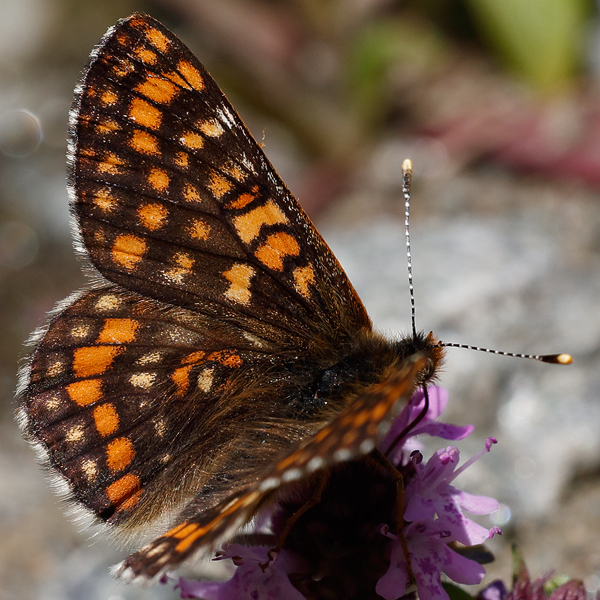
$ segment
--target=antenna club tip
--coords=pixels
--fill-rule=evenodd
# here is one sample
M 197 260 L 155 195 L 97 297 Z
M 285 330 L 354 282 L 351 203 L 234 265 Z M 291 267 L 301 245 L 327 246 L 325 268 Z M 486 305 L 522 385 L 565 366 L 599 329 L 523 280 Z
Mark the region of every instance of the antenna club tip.
M 405 159 L 402 164 L 402 169 L 403 175 L 412 175 L 413 167 L 412 161 L 409 159 Z
M 561 354 L 541 356 L 541 359 L 545 362 L 555 364 L 567 365 L 572 364 L 573 360 L 572 355 L 565 353 L 559 353 Z

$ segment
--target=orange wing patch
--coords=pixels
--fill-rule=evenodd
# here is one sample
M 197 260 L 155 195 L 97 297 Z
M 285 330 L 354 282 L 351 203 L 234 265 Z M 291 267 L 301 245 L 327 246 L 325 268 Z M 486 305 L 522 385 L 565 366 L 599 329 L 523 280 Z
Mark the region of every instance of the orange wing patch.
M 129 105 L 129 117 L 134 121 L 140 125 L 154 130 L 159 129 L 162 119 L 161 111 L 142 98 L 134 98 Z
M 194 264 L 194 259 L 192 259 L 188 253 L 184 252 L 180 252 L 174 255 L 174 259 L 177 264 L 185 270 L 189 270 Z
M 178 87 L 173 82 L 169 80 L 154 74 L 149 74 L 144 82 L 141 83 L 136 86 L 135 90 L 147 98 L 159 104 L 168 104 L 175 98 L 178 93 Z
M 208 224 L 199 219 L 194 219 L 190 225 L 188 229 L 188 234 L 193 238 L 197 240 L 207 240 L 210 235 L 210 228 Z
M 232 185 L 227 179 L 215 172 L 212 172 L 209 181 L 208 186 L 216 198 L 219 199 L 232 188 Z
M 309 284 L 310 285 L 315 283 L 315 276 L 314 271 L 311 266 L 306 266 L 304 267 L 297 267 L 293 272 L 295 289 L 303 296 L 308 299 L 310 298 Z
M 130 144 L 133 150 L 144 154 L 153 155 L 160 155 L 158 140 L 155 136 L 145 131 L 139 130 L 134 130 Z
M 93 199 L 94 205 L 105 212 L 109 212 L 113 210 L 117 204 L 116 200 L 113 196 L 109 188 L 103 188 L 97 192 Z
M 251 203 L 251 202 L 255 200 L 256 196 L 252 194 L 248 193 L 244 193 L 236 198 L 228 202 L 227 207 L 228 208 L 240 209 Z
M 128 473 L 110 485 L 106 490 L 107 497 L 113 505 L 116 505 L 123 509 L 131 507 L 126 504 L 134 498 L 139 498 L 139 494 L 141 493 L 141 482 L 138 476 Z
M 261 227 L 266 226 L 280 224 L 289 224 L 289 221 L 283 212 L 275 203 L 271 198 L 264 205 L 257 207 L 245 214 L 238 216 L 234 219 L 234 226 L 240 238 L 247 244 L 256 238 L 259 234 Z
M 187 132 L 179 138 L 181 143 L 189 149 L 192 150 L 198 150 L 203 147 L 204 143 L 202 136 L 195 132 Z
M 219 137 L 225 132 L 222 126 L 216 119 L 212 119 L 200 122 L 199 121 L 198 125 L 201 131 L 206 135 L 210 137 Z
M 107 454 L 107 464 L 111 472 L 115 473 L 116 472 L 121 471 L 131 464 L 136 453 L 132 442 L 126 437 L 121 437 L 115 439 L 108 443 L 106 448 Z
M 293 236 L 284 232 L 278 232 L 269 235 L 264 242 L 255 252 L 255 256 L 259 261 L 272 270 L 283 271 L 283 260 L 285 256 L 298 256 L 300 252 L 299 244 Z
M 77 405 L 82 407 L 95 402 L 101 399 L 103 395 L 100 379 L 89 379 L 70 384 L 66 388 L 68 395 Z
M 95 128 L 96 132 L 101 135 L 105 135 L 121 129 L 121 126 L 113 120 L 107 118 L 104 122 L 95 124 Z
M 242 263 L 236 263 L 227 271 L 223 272 L 223 276 L 230 282 L 230 286 L 224 295 L 230 300 L 245 305 L 249 303 L 251 296 L 250 287 L 251 279 L 255 273 L 254 269 L 250 265 Z
M 153 65 L 157 62 L 157 57 L 156 53 L 146 48 L 141 47 L 134 50 L 134 55 L 143 62 L 149 65 Z
M 112 318 L 106 320 L 97 340 L 98 344 L 124 344 L 132 342 L 135 338 L 136 332 L 139 327 L 139 323 L 133 319 L 123 318 Z
M 161 204 L 157 203 L 152 203 L 141 206 L 138 210 L 138 215 L 143 226 L 149 230 L 154 231 L 162 227 L 165 223 L 169 211 Z
M 111 105 L 115 104 L 118 100 L 118 95 L 112 90 L 106 90 L 102 95 L 100 99 L 103 104 L 106 105 Z
M 149 43 L 160 51 L 164 53 L 168 51 L 170 46 L 170 41 L 163 33 L 156 29 L 151 27 L 148 27 L 146 23 L 142 23 L 140 28 L 140 21 L 133 21 L 132 26 L 145 30 L 145 35 Z
M 184 152 L 178 152 L 174 159 L 175 164 L 181 168 L 185 169 L 188 168 L 189 164 L 189 160 L 188 155 Z
M 128 270 L 133 270 L 142 259 L 147 250 L 147 243 L 141 238 L 128 234 L 124 234 L 116 237 L 113 245 L 111 254 L 113 261 L 123 266 Z
M 99 173 L 106 173 L 114 175 L 121 173 L 121 169 L 118 168 L 126 164 L 124 160 L 118 157 L 116 154 L 110 152 L 106 154 L 106 155 L 103 161 L 99 163 L 97 168 Z
M 186 183 L 186 184 L 183 190 L 183 194 L 185 199 L 189 202 L 202 202 L 202 199 L 197 189 L 190 183 Z
M 102 374 L 110 367 L 114 359 L 123 349 L 116 346 L 92 346 L 90 347 L 77 348 L 73 353 L 73 370 L 76 377 L 83 378 Z
M 189 386 L 189 375 L 192 365 L 189 365 L 176 369 L 171 376 L 172 381 L 174 382 L 177 388 L 176 394 L 181 396 L 188 390 Z
M 154 168 L 150 170 L 147 180 L 150 186 L 157 191 L 162 192 L 166 190 L 169 185 L 170 181 L 170 177 L 164 169 Z
M 112 434 L 117 431 L 119 424 L 119 418 L 114 404 L 110 403 L 106 403 L 96 407 L 93 412 L 93 416 L 96 428 L 99 434 L 104 437 Z
M 190 84 L 196 91 L 201 91 L 204 87 L 204 82 L 202 77 L 198 70 L 190 63 L 185 60 L 180 60 L 177 67 L 183 76 Z

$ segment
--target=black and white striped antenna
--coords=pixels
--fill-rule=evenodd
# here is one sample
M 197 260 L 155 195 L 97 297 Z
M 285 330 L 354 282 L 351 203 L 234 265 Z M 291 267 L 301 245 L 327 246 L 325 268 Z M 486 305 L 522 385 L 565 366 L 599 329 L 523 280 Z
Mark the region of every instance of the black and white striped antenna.
M 414 294 L 409 227 L 410 197 L 412 177 L 412 161 L 409 159 L 405 159 L 402 165 L 402 190 L 405 201 L 405 233 L 408 271 L 409 289 L 411 304 L 411 318 L 413 337 L 416 337 L 415 301 Z M 536 360 L 545 363 L 567 365 L 572 363 L 572 356 L 566 353 L 542 355 L 537 355 L 500 351 L 471 345 L 447 342 L 441 342 L 438 347 L 448 347 L 469 349 L 498 355 Z
M 413 285 L 412 266 L 412 259 L 410 241 L 409 223 L 410 203 L 410 197 L 412 178 L 412 161 L 409 159 L 404 159 L 402 166 L 402 190 L 405 202 L 405 230 L 406 252 L 408 271 L 408 277 L 411 306 L 411 318 L 413 338 L 417 337 L 416 326 L 414 289 Z

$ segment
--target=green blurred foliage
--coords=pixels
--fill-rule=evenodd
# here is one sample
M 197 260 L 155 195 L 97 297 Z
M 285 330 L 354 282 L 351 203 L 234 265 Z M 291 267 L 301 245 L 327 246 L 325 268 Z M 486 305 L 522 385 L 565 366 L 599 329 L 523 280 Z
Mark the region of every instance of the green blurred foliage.
M 357 33 L 350 48 L 346 70 L 349 94 L 359 123 L 363 123 L 365 127 L 370 128 L 378 117 L 385 115 L 385 108 L 390 104 L 397 104 L 389 96 L 397 91 L 396 86 L 390 83 L 390 76 L 396 70 L 402 69 L 405 73 L 418 72 L 421 76 L 432 72 L 443 63 L 446 55 L 447 45 L 443 36 L 428 23 L 404 15 L 389 19 L 375 20 Z
M 447 582 L 443 582 L 442 585 L 444 589 L 447 593 L 450 599 L 451 600 L 473 600 L 474 597 L 464 590 L 456 585 Z
M 465 0 L 471 10 L 475 23 L 483 38 L 487 39 L 506 65 L 520 77 L 542 91 L 553 92 L 565 86 L 580 70 L 583 64 L 584 44 L 587 22 L 592 13 L 590 0 Z

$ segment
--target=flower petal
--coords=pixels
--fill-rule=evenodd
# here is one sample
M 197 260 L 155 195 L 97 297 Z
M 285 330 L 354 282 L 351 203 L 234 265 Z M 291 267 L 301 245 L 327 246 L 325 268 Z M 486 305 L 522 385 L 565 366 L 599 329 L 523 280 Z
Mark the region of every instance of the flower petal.
M 467 558 L 455 552 L 446 546 L 442 569 L 445 574 L 455 582 L 471 585 L 479 584 L 485 575 L 485 570 L 483 566 L 474 561 Z
M 471 514 L 478 515 L 483 515 L 490 514 L 498 510 L 498 501 L 493 498 L 481 495 L 475 495 L 455 489 L 455 496 L 460 507 Z

